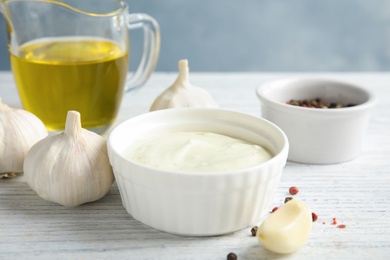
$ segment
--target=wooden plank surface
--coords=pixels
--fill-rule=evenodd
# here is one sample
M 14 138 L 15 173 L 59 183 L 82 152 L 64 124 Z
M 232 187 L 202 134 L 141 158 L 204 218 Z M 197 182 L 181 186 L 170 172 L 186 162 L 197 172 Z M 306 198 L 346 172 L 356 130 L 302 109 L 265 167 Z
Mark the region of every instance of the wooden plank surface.
M 0 179 L 0 259 L 225 259 L 228 252 L 235 252 L 240 259 L 389 259 L 390 251 L 390 81 L 390 73 L 295 74 L 253 73 L 194 73 L 189 76 L 193 84 L 206 88 L 215 98 L 222 107 L 236 110 L 260 116 L 260 107 L 254 91 L 257 85 L 266 80 L 285 76 L 320 77 L 333 78 L 365 85 L 377 93 L 379 100 L 372 114 L 361 156 L 350 162 L 331 165 L 308 165 L 289 162 L 286 166 L 272 206 L 279 206 L 288 194 L 288 188 L 293 185 L 300 187 L 300 192 L 296 197 L 308 204 L 320 217 L 313 225 L 313 231 L 307 244 L 297 253 L 285 256 L 277 255 L 264 250 L 250 234 L 251 226 L 235 233 L 214 237 L 183 237 L 160 232 L 146 226 L 132 218 L 122 206 L 118 189 L 115 183 L 103 199 L 71 209 L 42 200 L 28 187 L 22 174 L 12 179 Z M 116 123 L 139 114 L 147 112 L 154 98 L 174 81 L 176 74 L 155 73 L 145 87 L 135 92 L 126 94 Z M 5 102 L 14 106 L 21 107 L 10 72 L 0 72 L 0 96 Z M 330 223 L 334 217 L 342 224 L 346 225 L 346 229 L 340 229 Z

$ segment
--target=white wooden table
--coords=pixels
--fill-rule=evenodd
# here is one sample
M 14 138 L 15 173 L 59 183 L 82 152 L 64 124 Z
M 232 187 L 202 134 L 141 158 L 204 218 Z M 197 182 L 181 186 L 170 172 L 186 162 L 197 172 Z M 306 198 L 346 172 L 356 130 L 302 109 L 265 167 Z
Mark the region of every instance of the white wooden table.
M 286 76 L 318 76 L 337 79 L 361 84 L 370 88 L 379 96 L 379 101 L 373 112 L 361 156 L 353 161 L 334 165 L 311 165 L 288 163 L 285 168 L 274 200 L 273 207 L 282 204 L 290 186 L 294 185 L 300 188 L 300 192 L 296 197 L 308 204 L 320 217 L 314 224 L 311 236 L 307 244 L 297 253 L 285 256 L 280 256 L 264 250 L 250 232 L 251 226 L 235 233 L 214 237 L 183 237 L 160 232 L 148 227 L 133 219 L 122 206 L 117 186 L 114 184 L 107 195 L 101 200 L 71 209 L 42 200 L 27 186 L 23 174 L 11 179 L 0 180 L 0 259 L 226 259 L 228 252 L 235 252 L 240 259 L 390 259 L 390 73 L 297 74 L 231 73 L 191 73 L 190 79 L 193 84 L 206 88 L 215 98 L 223 108 L 233 109 L 260 116 L 260 106 L 255 94 L 255 87 L 266 80 Z M 133 93 L 127 93 L 124 98 L 117 123 L 139 114 L 147 112 L 154 98 L 174 81 L 176 74 L 155 73 L 145 87 Z M 0 97 L 8 104 L 17 107 L 21 107 L 10 72 L 0 72 Z M 345 224 L 347 228 L 341 229 L 331 224 L 333 217 L 337 218 L 339 224 Z

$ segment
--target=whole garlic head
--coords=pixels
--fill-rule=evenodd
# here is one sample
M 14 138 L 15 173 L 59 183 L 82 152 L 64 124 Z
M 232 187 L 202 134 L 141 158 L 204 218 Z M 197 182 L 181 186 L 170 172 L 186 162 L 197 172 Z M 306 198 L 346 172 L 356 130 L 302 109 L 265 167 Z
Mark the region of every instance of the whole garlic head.
M 81 129 L 80 113 L 73 111 L 69 111 L 66 120 L 65 131 L 48 137 L 40 141 L 33 146 L 28 153 L 25 159 L 24 166 L 24 173 L 27 179 L 27 183 L 38 195 L 44 199 L 58 203 L 67 207 L 73 207 L 88 202 L 94 201 L 103 197 L 108 191 L 114 180 L 113 171 L 108 159 L 106 140 L 97 134 L 82 128 Z
M 23 172 L 23 162 L 28 151 L 34 144 L 48 135 L 48 133 L 44 125 L 40 119 L 33 114 L 25 110 L 21 109 L 12 108 L 2 102 L 0 97 L 0 173 L 6 173 Z
M 213 98 L 205 89 L 195 86 L 191 85 L 189 81 L 189 75 L 188 60 L 180 60 L 178 65 L 179 69 L 179 74 L 176 80 L 173 85 L 168 88 L 158 96 L 151 106 L 150 111 L 151 111 L 169 108 L 186 107 L 218 107 L 217 102 Z

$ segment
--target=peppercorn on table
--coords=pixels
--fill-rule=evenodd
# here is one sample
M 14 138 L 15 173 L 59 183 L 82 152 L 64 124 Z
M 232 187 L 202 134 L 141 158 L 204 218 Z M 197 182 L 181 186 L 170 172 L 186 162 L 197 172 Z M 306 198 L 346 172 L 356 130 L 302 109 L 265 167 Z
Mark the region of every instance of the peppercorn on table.
M 226 259 L 229 253 L 234 253 L 240 259 L 388 259 L 390 250 L 390 73 L 207 73 L 190 73 L 191 82 L 208 90 L 221 107 L 260 116 L 260 104 L 255 94 L 255 88 L 264 81 L 287 76 L 330 78 L 359 84 L 367 87 L 377 94 L 379 101 L 372 112 L 361 155 L 356 159 L 346 163 L 327 165 L 310 165 L 288 162 L 284 169 L 281 180 L 270 209 L 280 206 L 287 197 L 291 196 L 288 189 L 294 185 L 299 188 L 299 193 L 293 196 L 307 204 L 318 218 L 313 224 L 312 231 L 307 244 L 296 253 L 282 256 L 265 250 L 251 232 L 253 225 L 231 234 L 211 237 L 184 237 L 161 232 L 148 227 L 132 218 L 123 207 L 116 182 L 113 184 L 107 195 L 98 201 L 73 208 L 69 208 L 43 200 L 30 189 L 22 173 L 12 178 L 0 179 L 0 259 Z M 160 93 L 174 82 L 177 73 L 154 73 L 146 85 L 135 92 L 125 93 L 119 114 L 115 124 L 148 111 L 153 101 Z M 15 107 L 21 107 L 11 72 L 0 72 L 0 96 L 6 104 Z

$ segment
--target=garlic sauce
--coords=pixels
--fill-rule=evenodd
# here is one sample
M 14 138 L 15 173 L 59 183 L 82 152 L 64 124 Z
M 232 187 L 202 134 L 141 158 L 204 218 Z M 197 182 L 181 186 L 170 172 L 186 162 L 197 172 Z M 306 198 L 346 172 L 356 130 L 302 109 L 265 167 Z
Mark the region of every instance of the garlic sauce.
M 138 142 L 130 146 L 126 153 L 128 159 L 147 166 L 164 170 L 184 172 L 220 172 L 237 170 L 254 166 L 262 163 L 272 158 L 272 154 L 263 147 L 224 135 L 208 132 L 175 132 L 162 135 L 158 135 Z

